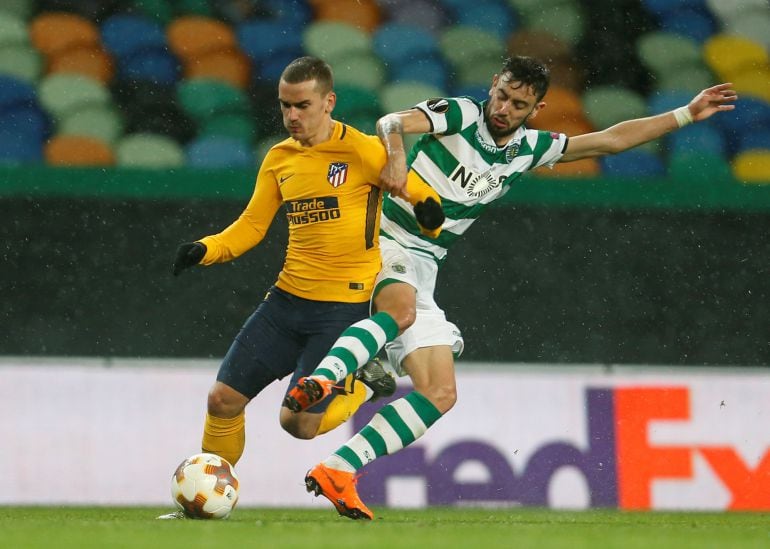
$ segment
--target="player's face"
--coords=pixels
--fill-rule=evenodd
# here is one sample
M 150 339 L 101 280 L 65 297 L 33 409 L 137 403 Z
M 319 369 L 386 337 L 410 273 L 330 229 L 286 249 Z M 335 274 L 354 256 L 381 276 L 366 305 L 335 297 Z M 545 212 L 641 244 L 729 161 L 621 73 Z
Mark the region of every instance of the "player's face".
M 278 88 L 279 101 L 283 119 L 283 123 L 290 135 L 304 145 L 309 146 L 322 142 L 328 139 L 331 126 L 331 113 L 335 103 L 336 97 L 333 91 L 323 94 L 317 89 L 316 80 L 311 80 L 298 83 L 288 83 L 281 79 Z
M 509 75 L 495 75 L 489 93 L 489 99 L 485 111 L 485 119 L 488 130 L 499 146 L 505 144 L 516 130 L 520 126 L 528 119 L 534 117 L 541 108 L 545 106 L 545 102 L 538 102 L 532 86 L 524 85 L 520 82 L 509 80 Z

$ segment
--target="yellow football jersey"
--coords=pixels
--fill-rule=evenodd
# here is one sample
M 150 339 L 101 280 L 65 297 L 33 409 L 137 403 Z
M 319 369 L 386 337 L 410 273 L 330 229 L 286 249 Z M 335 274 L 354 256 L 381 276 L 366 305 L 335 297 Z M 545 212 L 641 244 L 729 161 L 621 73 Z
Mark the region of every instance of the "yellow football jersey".
M 381 266 L 378 238 L 382 197 L 377 179 L 386 159 L 385 149 L 377 137 L 367 135 L 336 121 L 331 139 L 314 146 L 304 147 L 290 137 L 269 150 L 258 173 L 254 194 L 240 217 L 221 233 L 201 239 L 208 249 L 201 263 L 207 265 L 232 260 L 258 244 L 264 237 L 279 207 L 284 206 L 289 226 L 289 238 L 285 261 L 276 285 L 289 293 L 312 300 L 359 303 L 369 300 L 375 278 Z

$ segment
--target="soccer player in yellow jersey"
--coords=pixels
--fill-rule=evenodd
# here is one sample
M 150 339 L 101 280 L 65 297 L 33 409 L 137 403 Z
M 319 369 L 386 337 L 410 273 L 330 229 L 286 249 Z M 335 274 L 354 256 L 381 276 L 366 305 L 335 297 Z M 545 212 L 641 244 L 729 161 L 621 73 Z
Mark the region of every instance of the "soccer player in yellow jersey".
M 284 208 L 289 227 L 289 240 L 284 264 L 273 287 L 239 332 L 224 358 L 209 395 L 202 445 L 203 451 L 214 453 L 235 464 L 241 457 L 245 444 L 244 410 L 249 401 L 273 381 L 292 374 L 289 388 L 313 370 L 347 326 L 364 320 L 390 340 L 399 331 L 399 323 L 386 312 L 369 317 L 369 302 L 381 264 L 378 235 L 383 191 L 392 190 L 379 184 L 379 176 L 387 157 L 381 141 L 331 118 L 336 100 L 330 66 L 318 58 L 301 57 L 286 67 L 279 81 L 278 96 L 284 124 L 290 137 L 271 148 L 261 165 L 252 198 L 239 218 L 220 233 L 178 246 L 172 274 L 176 275 L 193 265 L 209 265 L 233 260 L 261 242 L 280 206 Z M 294 414 L 282 407 L 279 419 L 283 428 L 297 438 L 310 439 L 343 423 L 367 398 L 393 393 L 396 382 L 374 362 L 368 373 L 355 377 L 364 383 L 346 383 L 347 391 L 338 389 L 305 412 Z M 435 234 L 443 219 L 437 193 L 426 187 L 409 187 L 400 194 L 416 205 L 418 219 L 426 234 Z

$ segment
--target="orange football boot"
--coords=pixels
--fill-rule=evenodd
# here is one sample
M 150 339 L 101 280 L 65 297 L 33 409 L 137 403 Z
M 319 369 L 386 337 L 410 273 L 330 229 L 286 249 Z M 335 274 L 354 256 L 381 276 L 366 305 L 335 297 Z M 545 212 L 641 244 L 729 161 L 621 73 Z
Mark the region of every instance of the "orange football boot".
M 308 492 L 313 492 L 316 496 L 323 495 L 334 505 L 340 515 L 356 520 L 359 519 L 372 520 L 373 514 L 360 499 L 356 490 L 357 476 L 353 473 L 332 469 L 322 464 L 318 464 L 308 472 L 305 478 L 305 484 Z

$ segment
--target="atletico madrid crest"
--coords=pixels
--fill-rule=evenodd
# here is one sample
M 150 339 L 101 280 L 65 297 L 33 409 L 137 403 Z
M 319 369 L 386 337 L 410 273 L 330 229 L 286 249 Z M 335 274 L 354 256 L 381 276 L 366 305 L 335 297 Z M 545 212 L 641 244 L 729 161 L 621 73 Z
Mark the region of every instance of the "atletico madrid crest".
M 327 179 L 332 186 L 336 188 L 343 184 L 346 181 L 348 172 L 348 164 L 343 162 L 333 162 L 329 164 L 329 169 L 327 175 Z

